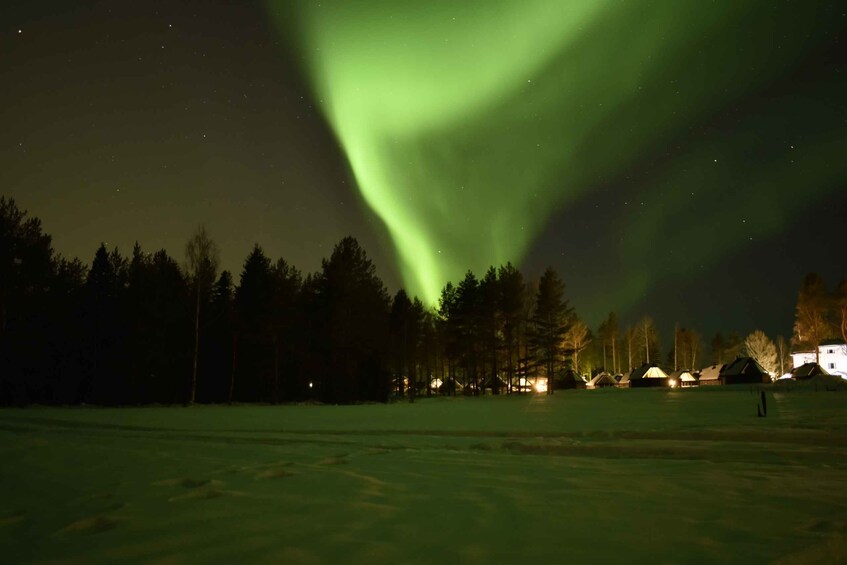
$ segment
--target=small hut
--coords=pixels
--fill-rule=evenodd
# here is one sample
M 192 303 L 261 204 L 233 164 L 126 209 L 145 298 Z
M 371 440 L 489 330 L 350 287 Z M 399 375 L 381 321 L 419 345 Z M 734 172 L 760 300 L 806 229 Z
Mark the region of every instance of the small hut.
M 770 383 L 771 379 L 769 373 L 762 368 L 760 364 L 750 357 L 738 357 L 732 362 L 724 366 L 720 373 L 719 377 L 721 384 L 729 385 L 734 384 L 759 384 Z
M 508 382 L 498 375 L 490 376 L 482 383 L 483 394 L 497 394 L 506 393 L 508 389 Z
M 791 373 L 792 378 L 799 380 L 806 380 L 819 375 L 829 375 L 829 373 L 818 364 L 813 362 L 809 362 L 794 368 Z
M 633 388 L 648 387 L 663 387 L 668 386 L 668 375 L 660 368 L 654 364 L 645 364 L 640 367 L 629 374 L 629 386 Z
M 676 387 L 689 387 L 698 386 L 697 378 L 688 370 L 678 370 L 673 372 L 669 376 L 669 386 L 673 388 Z
M 779 378 L 774 385 L 777 390 L 790 390 L 794 389 L 822 391 L 835 391 L 847 389 L 847 380 L 837 375 L 833 375 L 815 363 L 806 363 L 797 367 L 789 374 Z
M 554 390 L 575 389 L 586 389 L 586 383 L 582 376 L 571 369 L 569 369 L 553 378 Z
M 617 386 L 621 388 L 628 388 L 630 385 L 630 376 L 638 369 L 631 369 L 631 370 L 619 376 L 616 376 Z
M 462 394 L 464 387 L 461 382 L 454 379 L 450 379 L 448 378 L 439 385 L 437 389 L 440 395 L 447 395 Z
M 601 372 L 590 380 L 586 385 L 586 388 L 591 389 L 611 387 L 615 387 L 618 383 L 612 376 L 605 372 Z

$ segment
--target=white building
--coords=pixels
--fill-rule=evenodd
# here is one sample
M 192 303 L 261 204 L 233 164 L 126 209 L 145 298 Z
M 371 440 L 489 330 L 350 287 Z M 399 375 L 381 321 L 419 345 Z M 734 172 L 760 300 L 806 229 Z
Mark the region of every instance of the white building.
M 819 345 L 820 366 L 831 374 L 840 376 L 847 379 L 847 344 L 840 342 L 830 342 Z M 796 368 L 806 363 L 814 363 L 816 360 L 814 351 L 792 352 L 793 367 Z

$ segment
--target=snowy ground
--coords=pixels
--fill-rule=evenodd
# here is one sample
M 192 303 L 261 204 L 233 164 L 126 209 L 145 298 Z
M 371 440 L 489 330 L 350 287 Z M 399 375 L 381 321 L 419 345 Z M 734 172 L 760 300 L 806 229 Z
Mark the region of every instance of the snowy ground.
M 756 418 L 756 398 L 747 387 L 706 389 L 566 391 L 550 396 L 471 399 L 422 399 L 414 404 L 352 406 L 218 407 L 121 409 L 29 409 L 0 411 L 0 554 L 3 562 L 154 560 L 167 562 L 382 563 L 744 562 L 832 563 L 847 559 L 847 393 L 806 392 L 770 393 L 768 418 Z

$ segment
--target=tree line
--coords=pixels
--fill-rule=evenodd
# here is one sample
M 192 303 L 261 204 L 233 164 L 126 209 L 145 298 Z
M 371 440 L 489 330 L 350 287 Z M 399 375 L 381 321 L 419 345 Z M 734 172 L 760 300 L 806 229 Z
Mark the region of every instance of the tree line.
M 662 359 L 658 330 L 649 316 L 623 329 L 612 311 L 593 332 L 570 305 L 562 278 L 550 268 L 537 280 L 528 279 L 512 264 L 490 268 L 479 278 L 469 270 L 460 281 L 444 285 L 437 305 L 428 307 L 401 289 L 391 297 L 365 251 L 353 237 L 342 238 L 316 273 L 304 274 L 282 258 L 273 261 L 257 243 L 249 253 L 238 276 L 219 268 L 217 244 L 201 225 L 187 243 L 182 264 L 164 250 L 145 252 L 137 242 L 129 256 L 100 244 L 90 266 L 57 255 L 39 220 L 18 208 L 14 200 L 0 197 L 0 404 L 34 403 L 123 405 L 156 403 L 267 402 L 319 401 L 337 403 L 388 400 L 392 395 L 522 393 L 539 377 L 547 379 L 549 394 L 575 375 L 624 372 L 648 362 L 671 370 L 727 362 L 743 351 L 769 363 L 774 350 L 784 369 L 790 346 L 779 337 L 776 345 L 765 336 L 714 335 L 708 356 L 698 332 L 677 326 L 667 355 Z M 818 277 L 809 274 L 799 295 L 793 344 L 821 343 L 836 327 L 847 328 L 847 282 L 830 294 Z
M 53 252 L 50 236 L 43 232 L 40 220 L 19 209 L 13 199 L 0 198 L 0 403 L 5 405 L 30 403 L 124 405 L 157 403 L 295 401 L 312 399 L 338 403 L 386 400 L 391 388 L 388 367 L 390 298 L 371 261 L 353 237 L 341 240 L 318 272 L 305 275 L 282 259 L 272 262 L 257 244 L 247 257 L 237 281 L 229 271 L 218 272 L 218 247 L 201 226 L 187 244 L 183 266 L 163 249 L 149 254 L 137 243 L 129 257 L 100 244 L 89 268 L 78 259 L 69 260 Z

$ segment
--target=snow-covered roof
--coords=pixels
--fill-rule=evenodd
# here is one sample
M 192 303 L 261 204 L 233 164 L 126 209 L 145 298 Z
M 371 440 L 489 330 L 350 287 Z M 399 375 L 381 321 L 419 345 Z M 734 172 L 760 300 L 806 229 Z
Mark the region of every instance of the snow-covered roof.
M 679 370 L 672 372 L 669 376 L 670 378 L 678 381 L 689 382 L 694 382 L 697 380 L 689 370 Z
M 668 376 L 662 369 L 654 365 L 649 365 L 645 364 L 635 370 L 628 376 L 630 381 L 644 378 L 667 378 Z
M 725 365 L 712 365 L 701 370 L 699 380 L 702 381 L 718 380 L 722 369 Z
M 757 374 L 766 375 L 768 374 L 755 359 L 748 357 L 739 357 L 730 363 L 724 366 L 720 373 L 720 377 L 728 377 L 744 375 Z
M 593 388 L 605 384 L 614 385 L 618 382 L 611 376 L 604 372 L 597 375 L 588 382 L 587 385 L 588 388 Z

